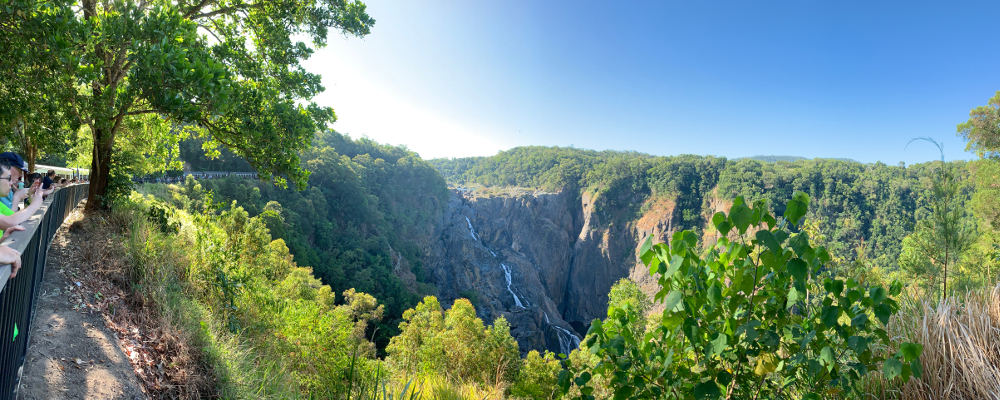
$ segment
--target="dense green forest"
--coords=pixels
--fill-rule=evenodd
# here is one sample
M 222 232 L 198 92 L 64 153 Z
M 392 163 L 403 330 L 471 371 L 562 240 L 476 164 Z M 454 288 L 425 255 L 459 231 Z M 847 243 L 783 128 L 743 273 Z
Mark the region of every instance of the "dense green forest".
M 381 384 L 406 392 L 412 373 L 434 397 L 487 398 L 498 392 L 509 398 L 610 398 L 620 392 L 667 398 L 687 391 L 716 399 L 718 386 L 748 390 L 755 378 L 774 370 L 760 390 L 782 392 L 780 379 L 791 374 L 809 377 L 788 390 L 804 394 L 819 386 L 840 397 L 885 389 L 879 378 L 828 379 L 811 373 L 821 364 L 837 370 L 855 368 L 857 361 L 828 360 L 826 347 L 841 346 L 847 339 L 900 347 L 899 343 L 885 340 L 885 326 L 856 323 L 861 318 L 877 318 L 883 325 L 901 306 L 896 299 L 938 297 L 941 276 L 952 279 L 947 292 L 974 290 L 991 284 L 1000 256 L 995 229 L 1000 219 L 996 204 L 998 162 L 988 159 L 889 166 L 833 159 L 767 161 L 686 155 L 662 158 L 639 153 L 540 147 L 515 148 L 492 157 L 425 161 L 407 150 L 329 131 L 316 136 L 314 147 L 302 153 L 303 166 L 311 173 L 308 186 L 284 188 L 248 179 L 188 180 L 182 185 L 146 185 L 140 189 L 204 219 L 244 214 L 288 249 L 298 266 L 312 267 L 312 274 L 332 289 L 326 303 L 337 305 L 333 312 L 355 316 L 333 325 L 355 324 L 353 336 L 295 345 L 307 349 L 353 340 L 368 343 L 362 373 L 368 380 L 383 367 L 396 375 Z M 427 237 L 450 196 L 446 179 L 453 185 L 478 187 L 515 186 L 593 195 L 599 212 L 627 223 L 644 212 L 649 200 L 667 196 L 675 201 L 674 217 L 681 229 L 671 243 L 645 252 L 642 260 L 659 273 L 676 257 L 687 260 L 680 264 L 715 268 L 726 262 L 725 275 L 700 276 L 720 281 L 708 288 L 675 273 L 672 280 L 660 276 L 661 291 L 651 300 L 627 278 L 611 289 L 608 319 L 594 323 L 580 348 L 561 360 L 557 354 L 531 352 L 520 361 L 504 317 L 484 326 L 468 301 L 457 301 L 445 311 L 423 273 L 419 238 Z M 746 263 L 774 261 L 769 254 L 785 254 L 808 268 L 774 273 L 763 287 L 773 299 L 745 310 L 767 316 L 753 335 L 732 336 L 712 302 L 727 301 L 739 310 L 742 297 L 755 297 L 750 289 L 724 285 L 747 275 Z M 889 380 L 921 376 L 918 344 L 906 343 L 895 355 L 853 346 L 850 360 L 864 360 L 864 368 L 887 368 Z M 928 237 L 940 234 L 934 222 L 943 212 L 953 217 L 964 234 L 962 248 L 941 261 Z M 705 345 L 714 362 L 670 358 L 636 338 L 658 334 L 665 349 Z M 652 303 L 682 304 L 671 288 L 687 285 L 698 295 L 682 302 L 694 319 L 681 321 L 670 313 L 645 315 Z M 288 366 L 310 390 L 347 390 L 353 379 L 316 383 L 305 371 L 311 361 L 295 357 Z M 826 336 L 807 347 L 794 344 L 801 333 L 787 332 L 793 341 L 775 341 L 777 326 L 822 330 Z M 841 326 L 822 304 L 800 303 L 807 292 L 826 293 L 852 323 Z M 323 351 L 317 361 L 339 365 L 318 373 L 320 377 L 338 376 L 352 361 L 349 353 Z M 655 364 L 681 372 L 663 384 L 649 385 L 646 371 L 628 365 Z M 740 235 L 755 236 L 747 250 L 722 237 L 716 248 L 702 247 L 715 241 L 708 233 L 739 228 Z M 803 357 L 799 363 L 772 364 L 768 351 L 796 351 Z M 405 258 L 416 280 L 408 282 L 397 277 L 394 257 Z M 813 313 L 808 319 L 787 312 L 785 299 Z M 233 154 L 222 151 L 216 165 L 234 165 Z M 283 341 L 258 347 L 262 353 L 288 345 Z M 791 215 L 793 223 L 776 225 L 772 216 Z M 903 279 L 908 285 L 888 284 L 894 279 Z M 748 222 L 762 230 L 751 235 Z M 838 284 L 854 292 L 835 292 Z M 698 331 L 677 333 L 697 324 Z
M 262 216 L 274 238 L 283 238 L 297 264 L 312 267 L 315 275 L 337 293 L 352 289 L 373 295 L 385 306 L 387 318 L 372 328 L 380 349 L 386 348 L 390 337 L 398 333 L 398 325 L 403 311 L 416 305 L 422 295 L 435 293 L 433 286 L 425 283 L 420 250 L 413 238 L 427 237 L 445 207 L 449 193 L 444 180 L 430 165 L 414 153 L 402 148 L 379 144 L 365 138 L 356 139 L 331 131 L 317 135 L 312 148 L 302 154 L 303 165 L 311 172 L 308 186 L 284 188 L 260 181 L 235 178 L 227 179 L 188 181 L 177 205 L 194 210 L 203 210 L 206 198 L 212 207 L 224 210 L 236 204 L 253 216 Z M 203 152 L 191 151 L 189 165 L 216 168 L 229 165 L 240 165 L 241 160 L 227 151 L 207 163 Z M 393 273 L 394 257 L 390 250 L 408 262 L 417 282 L 403 282 Z M 199 149 L 185 142 L 181 149 Z
M 330 131 L 335 111 L 316 102 L 325 77 L 307 71 L 303 63 L 335 33 L 345 37 L 367 37 L 376 23 L 358 0 L 132 1 L 7 0 L 0 7 L 0 144 L 34 164 L 90 166 L 89 196 L 80 228 L 108 247 L 83 246 L 86 273 L 115 286 L 117 306 L 97 311 L 116 316 L 136 313 L 133 334 L 152 326 L 137 346 L 160 352 L 167 342 L 182 350 L 161 364 L 130 354 L 135 371 L 172 371 L 145 387 L 160 398 L 516 399 L 923 398 L 987 398 L 1000 392 L 1000 363 L 992 355 L 1000 342 L 1000 287 L 996 286 L 1000 253 L 1000 91 L 956 128 L 976 160 L 901 165 L 863 164 L 850 160 L 760 156 L 737 159 L 689 155 L 662 157 L 640 153 L 552 147 L 519 147 L 488 157 L 425 161 L 412 151 Z M 421 256 L 450 198 L 448 185 L 534 188 L 592 199 L 600 220 L 628 227 L 655 199 L 672 201 L 676 232 L 664 243 L 645 242 L 639 256 L 655 283 L 643 288 L 625 278 L 610 290 L 607 318 L 593 321 L 579 348 L 564 354 L 529 352 L 523 359 L 504 316 L 487 325 L 477 317 L 473 299 L 456 299 L 446 311 L 429 279 Z M 134 186 L 133 175 L 180 173 L 183 162 L 192 170 L 257 171 L 262 180 L 226 179 Z
M 658 157 L 632 152 L 596 151 L 554 147 L 519 147 L 488 157 L 430 160 L 445 178 L 456 185 L 511 186 L 532 187 L 550 191 L 564 190 L 589 191 L 600 194 L 608 206 L 630 208 L 633 213 L 641 212 L 642 203 L 649 197 L 664 196 L 676 198 L 675 221 L 681 221 L 681 229 L 703 230 L 715 204 L 742 194 L 751 202 L 765 198 L 777 214 L 796 191 L 806 192 L 815 200 L 810 206 L 808 218 L 817 224 L 830 250 L 835 256 L 851 261 L 863 256 L 880 268 L 896 269 L 901 242 L 913 229 L 915 221 L 927 214 L 928 183 L 939 162 L 931 162 L 908 166 L 879 163 L 867 164 L 837 159 L 814 159 L 762 161 L 758 157 L 729 160 L 717 157 L 686 155 L 670 157 Z M 949 162 L 959 172 L 958 178 L 962 185 L 960 203 L 967 201 L 973 190 L 965 161 Z

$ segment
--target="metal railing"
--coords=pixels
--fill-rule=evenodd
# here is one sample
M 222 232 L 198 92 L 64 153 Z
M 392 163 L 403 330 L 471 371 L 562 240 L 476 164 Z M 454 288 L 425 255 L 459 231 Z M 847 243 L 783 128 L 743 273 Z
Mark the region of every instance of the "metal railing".
M 71 186 L 60 189 L 48 196 L 38 211 L 22 224 L 25 230 L 12 233 L 10 237 L 3 243 L 21 252 L 22 266 L 15 278 L 9 279 L 11 272 L 11 265 L 0 266 L 0 399 L 15 399 L 31 334 L 30 329 L 42 284 L 48 248 L 56 232 L 73 209 L 87 196 L 89 185 L 84 184 Z

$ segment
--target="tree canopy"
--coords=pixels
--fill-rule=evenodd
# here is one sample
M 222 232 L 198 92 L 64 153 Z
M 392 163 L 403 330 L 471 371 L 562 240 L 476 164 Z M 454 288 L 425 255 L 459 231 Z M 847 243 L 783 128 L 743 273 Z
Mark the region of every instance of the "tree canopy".
M 8 81 L 24 94 L 16 107 L 47 101 L 40 94 L 62 99 L 68 115 L 89 129 L 92 148 L 91 198 L 104 198 L 108 193 L 112 165 L 119 149 L 128 149 L 160 160 L 166 148 L 167 161 L 177 158 L 179 140 L 189 136 L 205 138 L 210 149 L 220 143 L 242 156 L 265 178 L 284 184 L 287 179 L 303 187 L 309 174 L 300 166 L 298 151 L 308 147 L 315 132 L 323 130 L 336 119 L 332 109 L 312 103 L 310 99 L 324 89 L 318 75 L 307 72 L 300 63 L 325 44 L 330 31 L 361 37 L 368 34 L 374 22 L 360 1 L 283 0 L 111 1 L 59 1 L 23 0 L 4 6 L 0 29 L 19 32 L 0 58 L 18 60 L 22 54 L 41 54 L 28 62 L 38 68 L 13 68 L 4 73 L 21 78 Z M 45 65 L 52 76 L 50 85 L 36 85 L 30 74 Z M 155 126 L 169 125 L 169 129 L 141 129 L 148 124 Z M 25 50 L 42 43 L 43 52 Z M 160 162 L 163 170 L 171 167 L 170 162 Z M 8 120 L 16 112 L 5 111 Z M 90 202 L 87 207 L 96 207 L 99 202 Z
M 975 152 L 978 156 L 986 158 L 1000 158 L 1000 90 L 995 95 L 989 99 L 987 105 L 977 107 L 971 110 L 969 120 L 957 126 L 958 135 L 968 141 L 966 150 Z

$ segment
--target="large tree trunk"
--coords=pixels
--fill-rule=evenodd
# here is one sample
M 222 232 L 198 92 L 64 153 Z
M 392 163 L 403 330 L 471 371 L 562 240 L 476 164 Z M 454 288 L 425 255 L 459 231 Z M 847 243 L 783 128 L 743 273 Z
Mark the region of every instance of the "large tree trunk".
M 28 146 L 25 152 L 26 162 L 28 166 L 29 173 L 35 172 L 35 167 L 37 159 L 38 152 L 38 148 L 35 144 L 28 141 Z M 24 183 L 27 184 L 27 182 Z
M 88 195 L 88 201 L 84 212 L 91 212 L 103 209 L 104 198 L 106 195 L 109 181 L 110 169 L 110 164 L 113 146 L 113 134 L 107 130 L 103 129 L 95 129 L 94 134 L 94 148 L 92 154 L 92 160 L 90 176 L 90 183 Z

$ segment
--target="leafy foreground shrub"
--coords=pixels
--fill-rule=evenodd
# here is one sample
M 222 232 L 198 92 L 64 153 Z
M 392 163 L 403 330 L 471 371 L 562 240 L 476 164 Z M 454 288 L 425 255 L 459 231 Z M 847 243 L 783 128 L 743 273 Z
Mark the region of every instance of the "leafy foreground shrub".
M 282 239 L 272 240 L 264 221 L 258 217 L 249 217 L 242 208 L 234 206 L 222 213 L 191 214 L 154 200 L 134 195 L 129 203 L 121 203 L 116 210 L 123 220 L 131 221 L 124 247 L 134 269 L 132 288 L 163 308 L 164 322 L 174 324 L 194 340 L 214 378 L 218 395 L 224 398 L 343 398 L 356 381 L 367 379 L 377 367 L 374 345 L 369 339 L 369 324 L 380 319 L 385 311 L 372 296 L 352 290 L 344 291 L 339 301 L 331 289 L 313 276 L 311 269 L 297 266 Z
M 400 324 L 401 334 L 392 338 L 386 350 L 389 354 L 387 362 L 393 370 L 406 374 L 428 374 L 443 377 L 454 382 L 473 382 L 502 389 L 515 378 L 521 363 L 517 342 L 510 336 L 508 323 L 503 317 L 497 318 L 492 326 L 486 328 L 480 318 L 476 317 L 474 306 L 466 299 L 457 299 L 449 310 L 443 311 L 439 301 L 433 296 L 428 296 L 413 309 L 407 310 L 403 315 L 404 322 Z
M 824 266 L 831 258 L 825 247 L 813 247 L 806 232 L 794 233 L 807 211 L 809 199 L 804 193 L 796 193 L 786 206 L 783 219 L 772 217 L 764 200 L 747 205 L 741 196 L 736 198 L 728 214 L 718 212 L 711 220 L 723 237 L 701 257 L 696 253 L 698 236 L 690 231 L 677 232 L 669 244 L 643 244 L 640 259 L 658 279 L 661 289 L 654 298 L 665 306 L 661 321 L 650 329 L 645 329 L 645 316 L 628 301 L 610 305 L 606 321 L 594 320 L 583 346 L 596 362 L 585 364 L 566 362 L 567 370 L 560 374 L 559 383 L 563 393 L 568 393 L 572 386 L 582 399 L 593 399 L 596 380 L 617 399 L 636 398 L 705 399 L 798 399 L 859 398 L 859 382 L 871 372 L 880 371 L 888 380 L 922 375 L 920 344 L 902 343 L 895 354 L 887 354 L 892 343 L 885 327 L 900 305 L 892 298 L 899 295 L 903 287 L 898 281 L 888 288 L 862 285 L 852 279 L 824 278 Z

